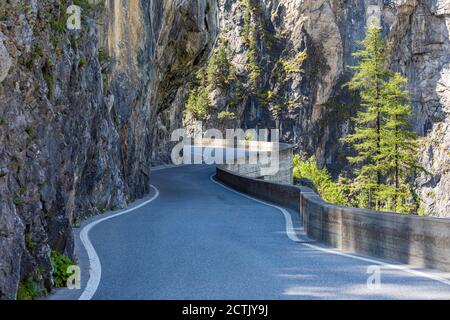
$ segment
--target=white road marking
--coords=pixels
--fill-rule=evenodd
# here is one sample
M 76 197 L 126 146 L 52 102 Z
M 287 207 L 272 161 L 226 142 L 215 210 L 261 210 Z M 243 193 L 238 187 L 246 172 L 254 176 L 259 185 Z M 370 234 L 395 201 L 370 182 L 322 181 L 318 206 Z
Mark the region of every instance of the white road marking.
M 230 191 L 261 204 L 274 208 L 282 212 L 286 222 L 286 233 L 289 239 L 300 244 L 301 245 L 324 253 L 336 255 L 354 259 L 381 266 L 387 269 L 396 269 L 413 275 L 433 280 L 441 283 L 450 287 L 450 281 L 437 275 L 411 269 L 409 265 L 399 265 L 389 264 L 384 262 L 369 258 L 362 257 L 331 249 L 329 249 L 314 245 L 302 242 L 302 241 L 297 235 L 294 228 L 291 215 L 286 209 L 278 206 L 258 199 L 238 191 L 218 182 L 214 179 L 215 173 L 209 178 L 212 182 Z
M 80 233 L 80 238 L 82 243 L 85 248 L 88 255 L 90 267 L 90 273 L 89 279 L 85 288 L 82 294 L 79 298 L 79 300 L 91 300 L 95 294 L 97 290 L 100 283 L 102 270 L 101 267 L 101 263 L 97 253 L 94 247 L 89 238 L 89 233 L 94 227 L 103 222 L 123 215 L 136 210 L 152 202 L 159 197 L 159 190 L 155 186 L 151 185 L 151 187 L 155 192 L 154 196 L 150 199 L 132 208 L 104 218 L 93 222 L 88 225 L 84 227 Z

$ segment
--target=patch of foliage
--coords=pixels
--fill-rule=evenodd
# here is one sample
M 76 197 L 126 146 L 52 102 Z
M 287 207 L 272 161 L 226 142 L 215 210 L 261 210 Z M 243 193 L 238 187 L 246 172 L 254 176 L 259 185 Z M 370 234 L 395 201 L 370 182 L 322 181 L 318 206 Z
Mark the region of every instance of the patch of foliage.
M 199 87 L 191 90 L 188 100 L 185 107 L 185 112 L 189 114 L 195 118 L 199 120 L 203 119 L 207 119 L 211 106 L 210 107 L 209 90 L 205 87 Z
M 78 65 L 78 69 L 79 67 L 80 69 L 87 65 L 87 60 L 85 56 L 83 55 L 81 55 L 80 58 Z
M 17 293 L 17 300 L 36 300 L 42 296 L 43 292 L 43 291 L 38 288 L 32 277 L 28 277 L 25 281 L 20 282 L 19 285 Z
M 306 161 L 302 161 L 299 155 L 295 155 L 293 160 L 294 178 L 297 179 L 305 178 L 311 180 L 314 184 L 322 198 L 327 202 L 339 205 L 349 205 L 350 203 L 345 193 L 345 186 L 339 184 L 334 182 L 330 174 L 326 168 L 320 169 L 317 164 L 317 159 L 313 157 Z
M 228 84 L 229 78 L 231 71 L 231 64 L 228 52 L 227 51 L 227 47 L 223 43 L 219 45 L 218 51 L 214 52 L 208 62 L 206 73 L 207 79 L 207 83 L 211 88 L 220 87 L 224 87 Z
M 35 140 L 37 137 L 36 133 L 33 127 L 27 127 L 25 130 L 25 131 L 32 140 Z
M 227 111 L 223 111 L 218 114 L 218 119 L 221 120 L 232 120 L 236 119 L 236 117 L 235 113 Z
M 55 287 L 59 288 L 66 287 L 67 281 L 70 276 L 67 272 L 69 267 L 75 264 L 69 258 L 62 254 L 52 249 L 51 256 L 51 263 L 53 271 L 53 278 Z
M 281 63 L 283 67 L 283 69 L 286 74 L 299 73 L 303 73 L 304 71 L 301 67 L 304 62 L 308 57 L 307 53 L 305 52 L 300 52 L 292 59 L 288 61 L 281 61 Z

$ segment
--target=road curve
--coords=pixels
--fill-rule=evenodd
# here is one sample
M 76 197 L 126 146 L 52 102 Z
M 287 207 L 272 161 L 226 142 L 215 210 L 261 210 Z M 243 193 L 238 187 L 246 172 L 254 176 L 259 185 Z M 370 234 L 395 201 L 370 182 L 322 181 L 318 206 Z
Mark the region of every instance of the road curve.
M 101 278 L 92 295 L 92 299 L 183 299 L 187 300 L 208 299 L 430 299 L 450 299 L 450 286 L 435 280 L 387 267 L 381 268 L 381 285 L 368 287 L 367 283 L 372 264 L 347 256 L 342 256 L 318 250 L 309 244 L 294 241 L 287 235 L 285 218 L 279 210 L 236 193 L 210 180 L 215 170 L 213 166 L 193 165 L 166 169 L 152 173 L 152 183 L 159 192 L 159 197 L 135 210 L 98 223 L 89 231 L 89 238 L 101 264 Z M 299 227 L 298 215 L 291 211 L 294 226 Z

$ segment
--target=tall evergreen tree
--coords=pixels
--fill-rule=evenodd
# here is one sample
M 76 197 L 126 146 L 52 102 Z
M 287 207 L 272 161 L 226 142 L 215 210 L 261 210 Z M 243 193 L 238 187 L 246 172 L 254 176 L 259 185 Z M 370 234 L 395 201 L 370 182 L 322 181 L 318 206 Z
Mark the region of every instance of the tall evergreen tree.
M 229 59 L 228 50 L 225 43 L 221 43 L 218 48 L 216 52 L 214 52 L 208 62 L 206 70 L 208 85 L 213 89 L 217 87 L 225 87 L 228 83 L 232 67 L 230 57 Z
M 354 121 L 356 125 L 356 132 L 343 140 L 352 145 L 357 152 L 356 156 L 348 158 L 351 164 L 360 165 L 360 169 L 357 172 L 356 182 L 362 194 L 360 202 L 360 206 L 365 206 L 371 208 L 375 205 L 377 209 L 380 204 L 374 199 L 374 195 L 378 192 L 382 184 L 383 174 L 383 167 L 380 161 L 382 158 L 382 129 L 384 125 L 383 108 L 383 86 L 389 73 L 385 68 L 386 62 L 385 50 L 386 44 L 382 36 L 380 27 L 374 25 L 368 30 L 366 38 L 360 43 L 364 48 L 353 55 L 361 60 L 357 66 L 352 67 L 356 72 L 354 76 L 348 85 L 350 89 L 359 91 L 363 102 L 361 111 L 359 111 Z
M 417 137 L 408 123 L 408 119 L 412 114 L 412 108 L 408 102 L 408 92 L 403 88 L 408 81 L 399 74 L 389 70 L 387 66 L 386 43 L 383 39 L 380 27 L 372 26 L 368 31 L 366 38 L 361 42 L 363 49 L 355 53 L 356 57 L 361 58 L 359 64 L 352 68 L 357 72 L 349 83 L 349 87 L 360 92 L 362 107 L 354 121 L 356 125 L 355 133 L 348 136 L 344 140 L 353 146 L 358 155 L 348 158 L 351 163 L 358 166 L 355 182 L 358 193 L 358 205 L 379 210 L 394 210 L 406 213 L 411 212 L 412 187 L 408 182 L 409 176 L 420 167 L 417 164 Z
M 417 153 L 418 149 L 417 136 L 412 130 L 408 120 L 414 111 L 409 104 L 408 91 L 403 88 L 408 80 L 398 73 L 394 73 L 384 85 L 383 90 L 383 99 L 384 107 L 383 111 L 386 117 L 386 122 L 383 129 L 382 150 L 382 161 L 384 169 L 387 174 L 388 186 L 384 188 L 379 196 L 385 203 L 386 209 L 402 212 L 409 212 L 414 210 L 414 206 L 408 205 L 411 194 L 412 187 L 408 181 L 408 177 L 413 173 L 417 171 L 423 170 L 417 163 Z

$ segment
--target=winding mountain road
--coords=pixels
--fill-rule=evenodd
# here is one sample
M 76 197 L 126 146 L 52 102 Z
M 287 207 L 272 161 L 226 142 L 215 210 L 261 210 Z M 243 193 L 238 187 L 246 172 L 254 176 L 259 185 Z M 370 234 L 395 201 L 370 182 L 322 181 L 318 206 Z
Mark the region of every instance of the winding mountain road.
M 293 241 L 292 236 L 288 237 L 286 218 L 278 208 L 257 201 L 228 189 L 212 179 L 215 170 L 213 166 L 193 165 L 172 168 L 153 172 L 151 177 L 156 192 L 150 202 L 130 212 L 98 221 L 89 232 L 89 239 L 97 255 L 101 273 L 97 285 L 91 278 L 87 290 L 84 286 L 84 298 L 103 299 L 263 299 L 450 299 L 450 283 L 429 278 L 427 271 L 418 274 L 381 265 L 381 285 L 368 287 L 367 282 L 373 271 L 371 261 L 329 250 L 302 237 L 298 228 L 299 241 Z M 294 226 L 299 227 L 298 215 L 289 211 Z M 91 276 L 100 270 L 92 270 Z

